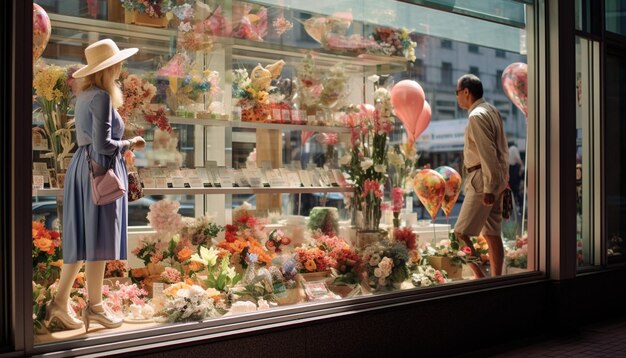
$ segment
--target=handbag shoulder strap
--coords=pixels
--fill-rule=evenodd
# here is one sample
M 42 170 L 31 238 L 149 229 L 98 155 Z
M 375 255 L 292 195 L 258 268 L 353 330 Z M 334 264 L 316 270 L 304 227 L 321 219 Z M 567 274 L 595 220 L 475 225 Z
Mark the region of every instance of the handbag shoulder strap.
M 107 164 L 106 170 L 112 169 L 114 161 L 117 156 L 118 152 L 119 152 L 119 148 L 117 148 L 111 157 L 111 158 L 108 165 Z M 90 154 L 90 149 L 88 148 L 86 148 L 89 171 L 93 173 L 92 162 Z

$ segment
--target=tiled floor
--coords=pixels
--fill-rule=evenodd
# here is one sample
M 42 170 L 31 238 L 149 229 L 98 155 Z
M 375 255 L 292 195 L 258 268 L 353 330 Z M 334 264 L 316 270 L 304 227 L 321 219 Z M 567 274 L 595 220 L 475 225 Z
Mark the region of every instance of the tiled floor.
M 568 336 L 540 337 L 511 342 L 501 346 L 497 346 L 490 349 L 471 353 L 462 357 L 560 357 L 626 357 L 626 320 L 620 320 L 594 324 L 582 327 L 574 334 Z

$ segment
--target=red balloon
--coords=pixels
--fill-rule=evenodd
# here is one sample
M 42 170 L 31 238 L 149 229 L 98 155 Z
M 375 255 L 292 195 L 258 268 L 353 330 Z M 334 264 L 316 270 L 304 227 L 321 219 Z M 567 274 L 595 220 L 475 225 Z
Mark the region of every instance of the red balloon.
M 528 73 L 527 64 L 519 62 L 515 62 L 506 67 L 501 78 L 503 90 L 507 96 L 524 114 L 527 118 L 528 113 L 527 106 L 527 85 L 528 79 L 527 71 Z
M 424 107 L 425 99 L 425 95 L 423 89 L 416 81 L 410 80 L 402 80 L 393 86 L 390 93 L 391 102 L 394 108 L 395 113 L 400 119 L 404 125 L 410 140 L 411 139 L 415 139 L 414 134 L 419 117 Z
M 429 125 L 431 120 L 432 112 L 431 108 L 428 102 L 424 102 L 424 106 L 422 111 L 419 117 L 413 134 L 412 141 L 415 141 Z
M 48 43 L 51 33 L 51 23 L 48 15 L 44 9 L 40 5 L 33 3 L 33 46 L 32 50 L 33 58 L 33 63 L 40 57 Z

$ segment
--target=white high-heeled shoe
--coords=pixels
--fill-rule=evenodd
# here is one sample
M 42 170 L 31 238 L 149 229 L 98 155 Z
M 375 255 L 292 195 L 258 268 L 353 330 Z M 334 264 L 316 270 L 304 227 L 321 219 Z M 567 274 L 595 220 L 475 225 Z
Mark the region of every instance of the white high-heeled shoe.
M 116 328 L 121 326 L 124 321 L 120 318 L 116 317 L 114 313 L 105 305 L 103 305 L 102 302 L 95 305 L 88 304 L 83 310 L 83 320 L 85 327 L 87 333 L 91 322 L 95 322 L 100 324 L 106 328 Z M 92 309 L 96 306 L 102 307 L 102 311 Z
M 54 329 L 58 328 L 68 330 L 77 329 L 83 327 L 83 322 L 79 320 L 69 303 L 64 307 L 53 300 L 46 305 L 46 316 L 43 323 L 49 329 Z

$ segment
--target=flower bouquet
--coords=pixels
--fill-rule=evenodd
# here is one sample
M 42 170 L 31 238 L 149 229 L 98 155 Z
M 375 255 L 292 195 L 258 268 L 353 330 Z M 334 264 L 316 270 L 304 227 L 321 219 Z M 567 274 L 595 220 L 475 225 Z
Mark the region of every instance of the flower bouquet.
M 416 59 L 415 50 L 417 43 L 413 41 L 410 36 L 410 32 L 405 28 L 399 29 L 376 27 L 370 38 L 374 40 L 378 45 L 378 46 L 368 48 L 368 51 L 378 54 L 382 54 L 388 56 L 403 56 L 409 61 L 413 62 Z
M 213 297 L 216 291 L 210 289 L 206 290 L 198 285 L 192 285 L 182 282 L 170 286 L 164 290 L 165 298 L 164 306 L 157 314 L 155 320 L 166 322 L 182 322 L 199 321 L 209 317 L 218 317 L 220 315 L 215 306 L 215 301 Z
M 132 135 L 139 135 L 143 134 L 143 129 L 137 120 L 150 112 L 149 105 L 156 94 L 156 88 L 153 84 L 139 76 L 134 74 L 130 74 L 126 71 L 123 71 L 120 77 L 122 91 L 124 99 L 123 105 L 117 110 L 125 123 L 127 131 L 132 131 Z
M 213 247 L 209 248 L 200 245 L 199 249 L 199 253 L 194 253 L 191 257 L 191 262 L 196 262 L 201 264 L 203 268 L 194 274 L 203 281 L 207 288 L 212 288 L 220 292 L 226 292 L 240 281 L 241 276 L 234 268 L 229 266 L 230 260 L 230 255 L 220 255 L 220 250 Z M 200 277 L 200 273 L 205 273 L 206 277 Z
M 526 234 L 525 236 L 516 238 L 513 247 L 509 245 L 505 246 L 505 265 L 507 269 L 511 267 L 514 268 L 525 269 L 527 268 L 528 248 L 528 238 Z
M 233 216 L 232 223 L 225 226 L 225 237 L 223 241 L 219 242 L 216 246 L 231 253 L 231 261 L 240 272 L 247 268 L 248 264 L 246 258 L 248 254 L 254 254 L 261 265 L 269 265 L 274 254 L 270 251 L 266 249 L 262 242 L 266 241 L 266 235 L 263 231 L 262 226 L 254 216 L 250 212 L 251 207 L 249 203 L 245 203 L 233 211 Z
M 251 4 L 237 1 L 233 2 L 232 20 L 234 25 L 232 35 L 235 38 L 240 38 L 255 41 L 263 41 L 268 32 L 268 11 L 266 7 L 260 6 L 255 6 Z
M 381 217 L 381 207 L 383 196 L 383 185 L 387 177 L 387 138 L 393 127 L 392 107 L 388 90 L 382 87 L 375 90 L 375 106 L 363 104 L 355 111 L 346 117 L 346 124 L 352 128 L 351 145 L 351 151 L 340 158 L 340 163 L 354 185 L 355 189 L 352 206 L 363 213 L 363 222 L 360 226 L 366 230 L 378 230 Z
M 61 251 L 61 237 L 59 232 L 45 228 L 43 222 L 37 221 L 32 221 L 32 236 L 33 282 L 47 287 L 58 279 L 60 275 L 60 271 L 63 261 Z
M 35 100 L 39 107 L 36 111 L 42 112 L 44 122 L 43 131 L 48 139 L 50 152 L 43 157 L 53 158 L 53 164 L 55 168 L 62 169 L 63 158 L 70 156 L 70 152 L 74 145 L 72 138 L 72 133 L 74 130 L 74 120 L 69 115 L 72 109 L 72 103 L 75 99 L 74 82 L 72 75 L 79 67 L 75 65 L 63 67 L 55 65 L 47 65 L 40 61 L 36 67 L 33 79 L 33 87 L 35 90 Z M 38 127 L 36 130 L 41 131 Z
M 365 282 L 372 288 L 376 290 L 386 290 L 398 287 L 409 277 L 409 255 L 407 247 L 404 243 L 388 241 L 387 238 L 366 247 L 361 254 L 361 258 L 364 266 Z

